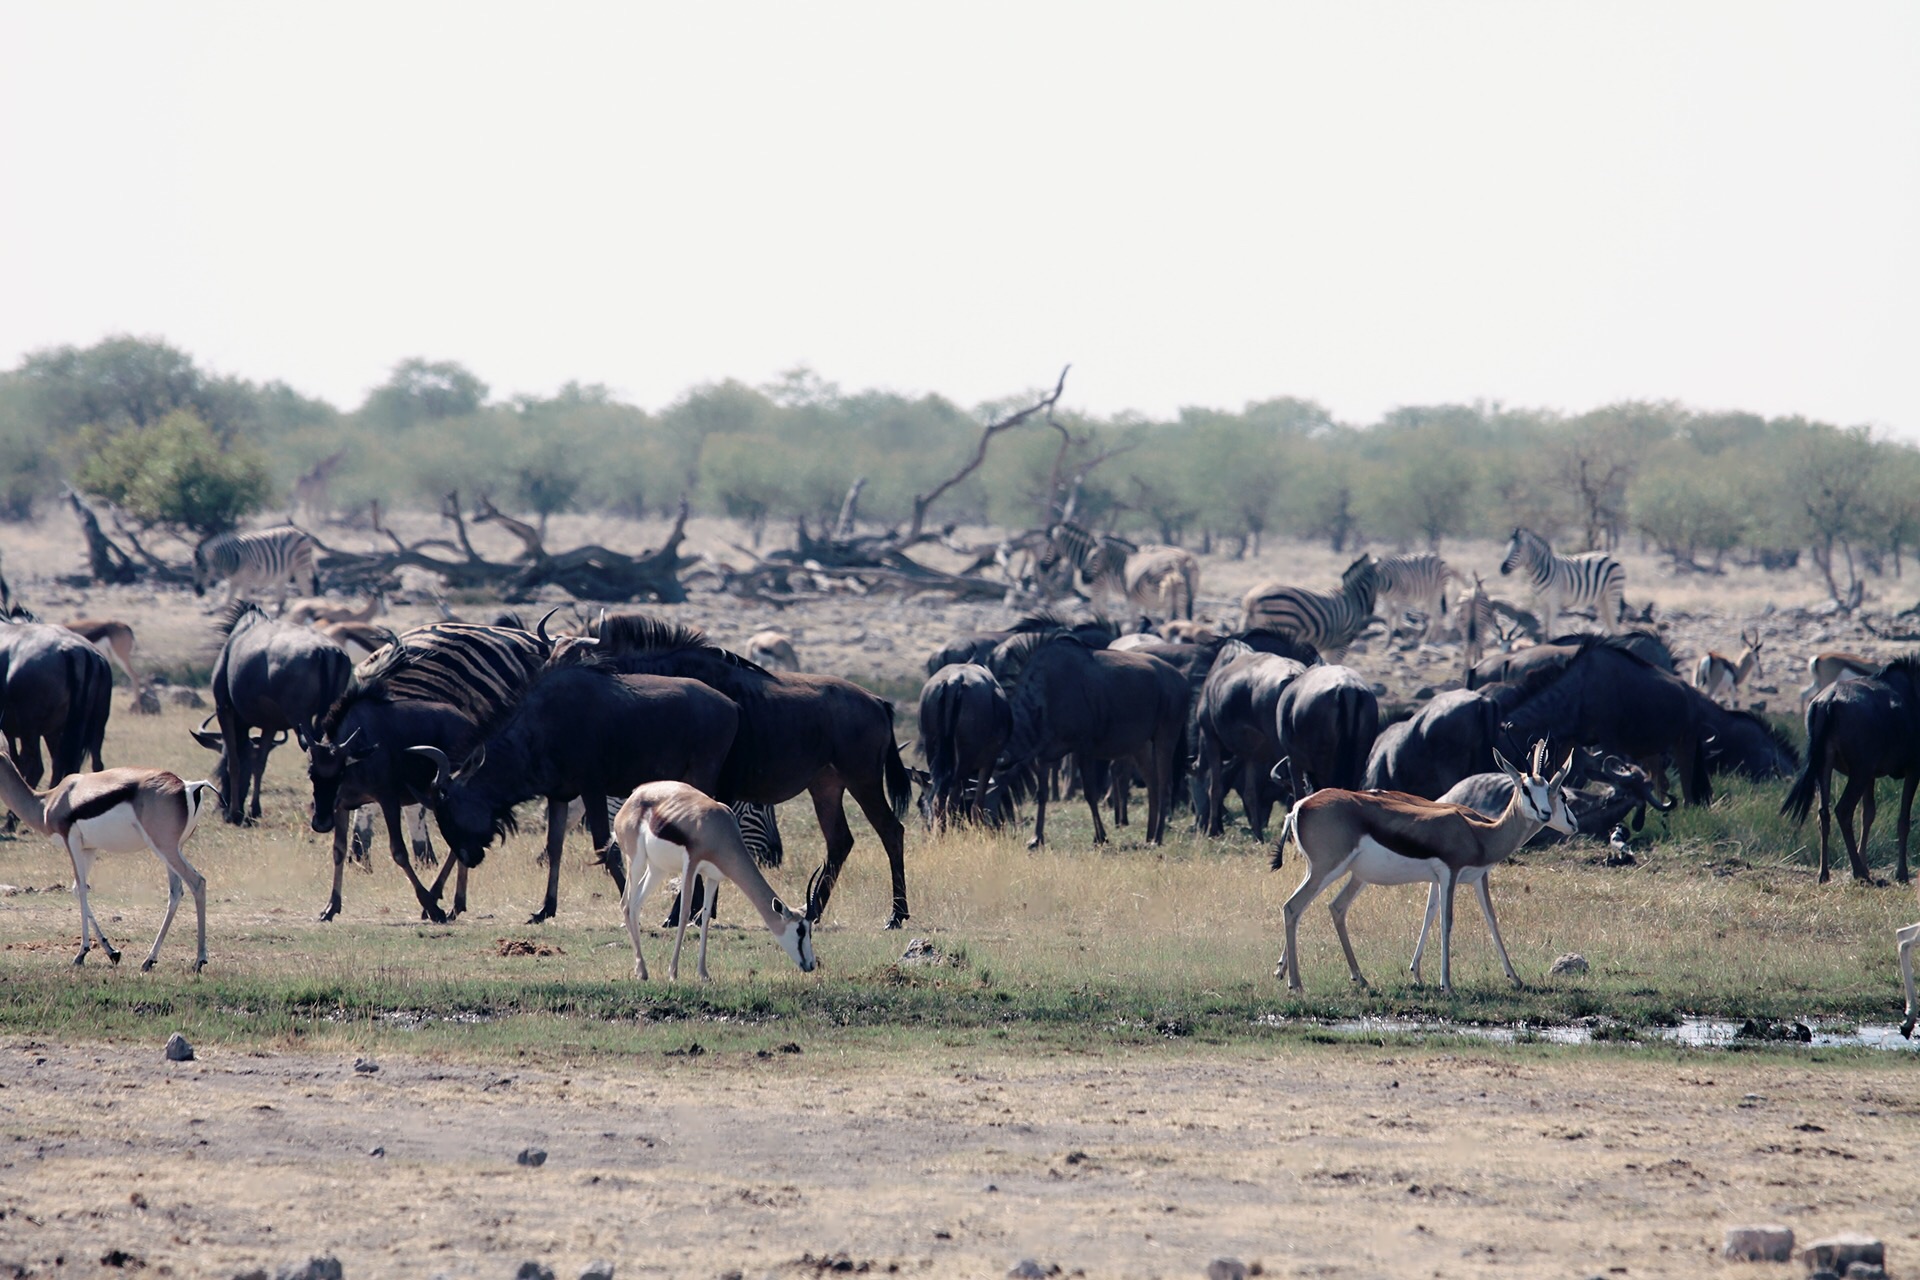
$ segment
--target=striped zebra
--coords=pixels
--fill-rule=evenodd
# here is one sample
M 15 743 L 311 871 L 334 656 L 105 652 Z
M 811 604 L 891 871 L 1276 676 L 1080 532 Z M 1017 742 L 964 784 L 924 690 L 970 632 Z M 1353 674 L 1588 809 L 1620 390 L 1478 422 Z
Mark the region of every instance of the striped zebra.
M 349 692 L 377 689 L 386 700 L 438 702 L 453 707 L 481 727 L 515 704 L 546 662 L 549 647 L 525 630 L 464 623 L 436 622 L 411 629 L 356 666 Z
M 778 867 L 784 860 L 784 845 L 778 826 L 775 806 L 748 802 L 736 802 L 728 806 L 740 827 L 744 845 L 757 864 L 766 867 Z M 567 821 L 569 827 L 580 824 L 584 814 L 584 803 L 577 798 L 568 804 Z M 608 796 L 606 800 L 609 823 L 626 801 L 626 796 Z
M 1391 626 L 1402 614 L 1417 613 L 1423 616 L 1426 632 L 1431 635 L 1447 630 L 1447 592 L 1450 581 L 1461 578 L 1439 555 L 1430 553 L 1381 557 L 1376 560 L 1377 599 L 1375 609 Z
M 1108 597 L 1120 597 L 1141 611 L 1191 619 L 1199 586 L 1199 567 L 1196 558 L 1184 549 L 1157 544 L 1139 545 L 1110 534 L 1095 535 L 1073 521 L 1063 521 L 1048 530 L 1047 541 L 1036 561 L 1036 575 L 1044 585 L 1063 573 L 1076 573 L 1099 605 Z
M 1469 672 L 1483 660 L 1488 643 L 1498 643 L 1501 634 L 1498 616 L 1484 588 L 1484 581 L 1477 571 L 1473 576 L 1473 589 L 1461 604 L 1461 628 L 1463 633 L 1465 666 Z
M 229 587 L 223 606 L 254 591 L 278 588 L 278 603 L 283 609 L 290 585 L 297 580 L 305 582 L 309 595 L 318 596 L 319 590 L 315 562 L 315 544 L 307 532 L 289 525 L 248 533 L 224 533 L 204 539 L 193 552 L 193 588 L 196 596 L 204 596 L 211 585 L 224 579 Z
M 1350 644 L 1373 617 L 1378 588 L 1376 561 L 1369 555 L 1362 555 L 1345 570 L 1338 593 L 1325 593 L 1271 581 L 1255 587 L 1244 597 L 1242 631 L 1264 629 L 1279 632 L 1314 646 L 1328 664 L 1338 664 Z
M 1524 565 L 1530 586 L 1540 604 L 1543 635 L 1556 636 L 1558 614 L 1565 608 L 1592 607 L 1604 633 L 1616 634 L 1624 607 L 1625 570 L 1616 559 L 1603 552 L 1590 552 L 1573 558 L 1555 554 L 1546 540 L 1522 526 L 1514 529 L 1500 568 L 1501 575 L 1509 575 Z
M 1061 521 L 1047 530 L 1046 541 L 1035 561 L 1035 573 L 1043 588 L 1050 590 L 1053 583 L 1060 580 L 1062 592 L 1072 589 L 1072 580 L 1075 573 L 1098 602 L 1107 596 L 1124 596 L 1126 591 L 1125 572 L 1128 557 L 1135 549 L 1134 544 L 1112 535 L 1096 535 L 1074 521 Z

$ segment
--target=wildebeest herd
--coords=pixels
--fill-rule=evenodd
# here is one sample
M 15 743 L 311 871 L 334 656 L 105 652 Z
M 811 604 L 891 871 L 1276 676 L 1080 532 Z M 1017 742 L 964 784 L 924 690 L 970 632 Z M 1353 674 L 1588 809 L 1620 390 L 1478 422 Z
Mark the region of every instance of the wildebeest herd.
M 1002 632 L 961 636 L 934 654 L 917 710 L 923 774 L 904 763 L 890 704 L 844 678 L 769 667 L 719 648 L 698 630 L 637 613 L 606 615 L 574 632 L 445 621 L 393 634 L 357 666 L 337 638 L 242 600 L 226 606 L 212 684 L 215 711 L 195 737 L 219 753 L 214 785 L 228 823 L 255 821 L 266 755 L 290 734 L 308 757 L 313 830 L 333 833 L 334 887 L 322 919 L 337 915 L 354 810 L 378 807 L 393 856 L 431 920 L 465 909 L 467 875 L 527 800 L 547 801 L 548 885 L 536 922 L 555 914 L 561 844 L 577 814 L 619 887 L 641 977 L 639 911 L 649 888 L 680 874 L 679 938 L 693 919 L 710 920 L 719 879 L 733 880 L 800 968 L 814 967 L 813 935 L 854 841 L 843 804 L 850 793 L 886 850 L 891 878 L 890 929 L 909 918 L 903 828 L 916 778 L 928 827 L 1005 826 L 1030 802 L 1033 847 L 1045 842 L 1047 805 L 1078 788 L 1098 842 L 1129 819 L 1130 791 L 1145 790 L 1144 840 L 1160 844 L 1182 805 L 1205 837 L 1225 831 L 1230 790 L 1254 836 L 1264 839 L 1274 805 L 1285 806 L 1273 866 L 1295 849 L 1306 875 L 1285 906 L 1286 945 L 1276 972 L 1298 988 L 1297 922 L 1318 893 L 1344 880 L 1331 912 L 1354 981 L 1363 982 L 1344 924 L 1351 900 L 1368 883 L 1429 883 L 1432 892 L 1413 969 L 1437 920 L 1447 990 L 1454 889 L 1473 885 L 1508 977 L 1519 982 L 1499 935 L 1486 873 L 1530 839 L 1609 830 L 1623 849 L 1649 809 L 1688 804 L 1708 803 L 1716 774 L 1794 779 L 1782 809 L 1798 822 L 1820 802 L 1820 880 L 1828 880 L 1831 773 L 1847 775 L 1837 808 L 1853 876 L 1865 880 L 1875 777 L 1903 778 L 1896 876 L 1906 881 L 1911 802 L 1920 779 L 1920 655 L 1865 669 L 1819 656 L 1806 712 L 1807 760 L 1764 718 L 1719 704 L 1759 665 L 1759 636 L 1736 658 L 1706 655 L 1688 682 L 1656 632 L 1625 627 L 1617 563 L 1556 558 L 1517 529 L 1506 566 L 1529 565 L 1550 612 L 1583 603 L 1580 581 L 1554 579 L 1556 559 L 1589 576 L 1603 631 L 1501 646 L 1420 707 L 1384 712 L 1367 677 L 1322 657 L 1322 645 L 1343 653 L 1376 615 L 1383 562 L 1362 556 L 1332 595 L 1268 583 L 1248 595 L 1241 629 L 1222 635 L 1185 619 L 1124 635 L 1112 622 L 1033 613 Z M 0 767 L 0 799 L 70 852 L 79 884 L 83 959 L 94 936 L 118 959 L 85 906 L 91 854 L 149 848 L 170 867 L 169 924 L 185 884 L 199 907 L 204 965 L 204 882 L 180 853 L 199 816 L 204 788 L 156 770 L 100 770 L 112 675 L 87 639 L 17 611 L 0 630 L 0 725 L 12 754 Z M 781 902 L 754 863 L 777 839 L 768 806 L 809 794 L 827 851 L 799 911 Z M 426 811 L 451 853 L 431 885 L 414 868 L 427 848 Z M 1393 570 L 1412 589 L 1457 576 L 1405 556 Z M 1916 924 L 1898 935 L 1911 1031 Z M 1452 618 L 1465 631 L 1485 621 L 1479 579 Z M 755 652 L 797 666 L 779 636 L 761 635 Z M 40 792 L 42 741 L 51 755 L 52 791 Z

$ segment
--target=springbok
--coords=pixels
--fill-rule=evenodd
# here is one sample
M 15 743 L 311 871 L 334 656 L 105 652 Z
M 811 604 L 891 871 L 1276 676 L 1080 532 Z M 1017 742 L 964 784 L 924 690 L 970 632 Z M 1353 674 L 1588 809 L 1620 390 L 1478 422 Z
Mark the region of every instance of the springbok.
M 1900 969 L 1906 998 L 1905 1019 L 1901 1028 L 1903 1036 L 1911 1038 L 1920 1015 L 1920 999 L 1916 999 L 1916 989 L 1913 971 L 1913 953 L 1916 943 L 1920 943 L 1920 921 L 1897 929 L 1896 934 Z
M 1743 630 L 1741 638 L 1746 647 L 1736 658 L 1730 658 L 1716 651 L 1709 651 L 1699 658 L 1694 671 L 1694 683 L 1709 699 L 1719 702 L 1723 696 L 1731 703 L 1736 699 L 1740 688 L 1751 677 L 1764 675 L 1761 666 L 1762 641 L 1757 632 L 1752 634 Z
M 613 834 L 628 864 L 626 889 L 623 901 L 626 924 L 634 945 L 635 977 L 645 981 L 649 976 L 641 948 L 641 912 L 650 888 L 676 874 L 681 877 L 679 922 L 668 977 L 676 981 L 688 921 L 694 915 L 697 876 L 723 876 L 733 881 L 753 905 L 781 947 L 804 973 L 816 968 L 811 921 L 779 900 L 755 865 L 742 840 L 739 826 L 730 810 L 693 787 L 676 781 L 643 783 L 632 792 L 613 819 Z M 703 982 L 710 978 L 706 965 L 709 912 L 702 913 L 697 972 Z
M 1854 653 L 1842 651 L 1823 651 L 1810 657 L 1807 666 L 1811 683 L 1799 690 L 1799 700 L 1802 707 L 1813 697 L 1829 686 L 1843 681 L 1864 679 L 1873 675 L 1883 664 Z
M 193 890 L 198 924 L 197 972 L 207 962 L 205 878 L 183 858 L 182 847 L 196 826 L 210 781 L 185 782 L 172 772 L 143 768 L 120 768 L 70 775 L 45 792 L 35 792 L 24 780 L 10 757 L 0 752 L 0 799 L 32 829 L 50 837 L 71 856 L 82 923 L 81 947 L 72 964 L 82 964 L 96 935 L 112 964 L 118 965 L 122 954 L 107 939 L 90 910 L 88 896 L 90 869 L 95 854 L 151 851 L 168 866 L 170 901 L 143 971 L 152 969 L 177 911 L 184 883 Z
M 1496 752 L 1494 762 L 1514 783 L 1514 796 L 1499 819 L 1489 819 L 1464 806 L 1439 803 L 1396 792 L 1361 792 L 1325 789 L 1307 796 L 1290 810 L 1271 865 L 1277 870 L 1289 839 L 1307 860 L 1306 876 L 1284 906 L 1285 946 L 1275 971 L 1295 992 L 1301 989 L 1296 932 L 1301 915 L 1324 888 L 1351 872 L 1352 880 L 1330 903 L 1330 912 L 1355 985 L 1366 987 L 1346 929 L 1346 910 L 1366 884 L 1431 883 L 1427 922 L 1439 907 L 1443 993 L 1451 993 L 1450 950 L 1455 888 L 1462 881 L 1474 884 L 1507 975 L 1518 983 L 1499 934 L 1486 881 L 1487 871 L 1517 850 L 1544 825 L 1569 835 L 1577 830 L 1568 810 L 1565 786 L 1572 764 L 1572 754 L 1550 779 L 1542 775 L 1547 762 L 1544 742 L 1535 745 L 1528 773 L 1523 774 Z M 1415 964 L 1426 939 L 1424 926 Z
M 311 624 L 313 629 L 341 646 L 357 662 L 371 655 L 385 645 L 396 640 L 396 634 L 390 629 L 375 623 L 352 621 L 324 621 Z
M 770 671 L 792 673 L 799 673 L 801 666 L 790 637 L 780 631 L 766 630 L 757 633 L 748 639 L 745 647 L 748 660 Z
M 354 609 L 332 604 L 324 598 L 303 598 L 291 604 L 284 615 L 284 620 L 298 624 L 340 623 L 344 622 L 367 623 L 387 612 L 384 590 L 377 590 L 361 608 Z
M 123 621 L 112 619 L 79 618 L 68 621 L 64 626 L 95 645 L 116 662 L 127 677 L 137 704 L 142 690 L 142 681 L 131 661 L 136 638 L 130 625 Z

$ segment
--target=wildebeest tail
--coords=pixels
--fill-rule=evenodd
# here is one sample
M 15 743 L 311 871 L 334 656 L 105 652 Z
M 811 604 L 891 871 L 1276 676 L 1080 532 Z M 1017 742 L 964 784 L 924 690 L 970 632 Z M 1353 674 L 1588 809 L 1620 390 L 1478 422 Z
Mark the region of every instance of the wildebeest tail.
M 886 785 L 896 818 L 905 822 L 912 804 L 912 791 L 911 776 L 901 756 L 896 737 L 890 723 L 888 744 L 884 763 Z M 890 722 L 892 714 L 892 704 L 885 704 Z
M 1339 713 L 1340 730 L 1337 757 L 1327 785 L 1344 789 L 1358 789 L 1363 782 L 1368 757 L 1379 730 L 1377 702 L 1356 689 L 1342 689 Z
M 1279 869 L 1283 864 L 1284 850 L 1290 839 L 1297 844 L 1297 833 L 1296 829 L 1299 806 L 1296 802 L 1288 810 L 1279 835 L 1270 864 L 1270 869 Z
M 81 771 L 86 757 L 91 754 L 96 769 L 103 767 L 101 757 L 106 724 L 110 713 L 112 677 L 106 660 L 90 647 L 68 649 L 65 664 L 69 694 L 67 717 L 53 760 L 51 780 L 56 781 Z
M 1828 705 L 1817 697 L 1808 707 L 1806 713 L 1807 749 L 1805 762 L 1783 800 L 1780 813 L 1791 818 L 1797 825 L 1804 822 L 1811 808 L 1819 777 L 1826 771 L 1826 746 Z

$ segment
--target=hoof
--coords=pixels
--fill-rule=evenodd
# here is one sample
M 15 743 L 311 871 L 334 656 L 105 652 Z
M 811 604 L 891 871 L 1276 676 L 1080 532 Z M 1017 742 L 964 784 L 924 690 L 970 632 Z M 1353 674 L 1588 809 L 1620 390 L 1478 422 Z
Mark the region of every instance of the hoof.
M 902 929 L 906 916 L 893 916 L 888 919 L 883 926 L 883 931 L 893 931 Z
M 155 966 L 156 962 L 156 958 L 149 958 L 144 961 L 140 967 L 142 972 L 150 972 Z
M 121 952 L 110 949 L 106 949 L 110 965 L 117 967 L 121 960 Z
M 324 909 L 316 919 L 320 922 L 329 922 L 333 920 L 339 912 L 339 907 L 336 905 Z
M 530 925 L 544 923 L 552 918 L 553 912 L 543 911 L 536 912 L 528 917 L 526 923 Z
M 197 974 L 203 971 L 207 963 L 206 957 L 200 957 L 193 963 L 193 972 Z
M 1902 1025 L 1901 1030 L 1903 1037 L 1911 1039 L 1916 1025 L 1916 1019 L 1913 1017 L 1908 1017 Z
M 84 951 L 75 956 L 71 962 L 72 967 L 79 967 L 83 965 L 87 953 Z
M 1030 838 L 1025 846 L 1029 851 L 1037 849 L 1042 843 L 1040 837 L 1036 836 Z

